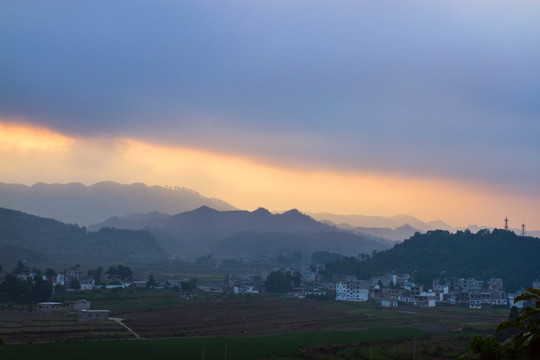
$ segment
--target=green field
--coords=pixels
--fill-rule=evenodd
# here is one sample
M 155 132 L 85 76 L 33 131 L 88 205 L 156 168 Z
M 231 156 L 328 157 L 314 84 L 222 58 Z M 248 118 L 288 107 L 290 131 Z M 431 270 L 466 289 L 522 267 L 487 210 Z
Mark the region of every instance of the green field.
M 220 338 L 188 338 L 144 340 L 123 340 L 55 343 L 47 344 L 31 344 L 4 346 L 0 347 L 0 359 L 9 359 L 91 359 L 196 359 L 201 358 L 204 353 L 204 359 L 223 359 L 227 350 L 227 359 L 302 359 L 300 349 L 308 345 L 345 344 L 355 344 L 385 339 L 409 337 L 416 336 L 420 337 L 427 333 L 419 330 L 412 330 L 379 328 L 364 331 L 326 332 L 287 334 L 272 336 Z

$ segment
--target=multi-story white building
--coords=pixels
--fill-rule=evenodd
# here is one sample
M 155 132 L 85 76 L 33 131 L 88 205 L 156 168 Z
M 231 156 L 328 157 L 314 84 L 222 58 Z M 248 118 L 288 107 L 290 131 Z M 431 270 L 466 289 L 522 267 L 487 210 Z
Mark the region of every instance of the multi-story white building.
M 359 302 L 368 301 L 369 289 L 361 287 L 361 281 L 354 281 L 340 282 L 336 283 L 336 300 L 351 301 L 357 301 Z

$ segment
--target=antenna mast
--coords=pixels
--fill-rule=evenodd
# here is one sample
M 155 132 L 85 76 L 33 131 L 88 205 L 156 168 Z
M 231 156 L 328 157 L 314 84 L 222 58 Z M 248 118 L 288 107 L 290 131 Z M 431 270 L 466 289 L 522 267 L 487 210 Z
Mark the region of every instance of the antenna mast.
M 504 230 L 508 231 L 509 229 L 508 225 L 508 221 L 509 221 L 507 217 L 504 219 L 505 223 Z
M 522 230 L 521 235 L 522 236 L 524 237 L 525 235 L 525 226 L 527 225 L 523 224 L 520 226 L 522 226 Z

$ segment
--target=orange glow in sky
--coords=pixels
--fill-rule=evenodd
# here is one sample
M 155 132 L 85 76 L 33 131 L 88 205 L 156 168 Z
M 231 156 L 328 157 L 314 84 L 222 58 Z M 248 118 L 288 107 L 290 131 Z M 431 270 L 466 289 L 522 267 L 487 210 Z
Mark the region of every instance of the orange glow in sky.
M 438 179 L 407 177 L 388 174 L 342 172 L 319 168 L 293 168 L 272 166 L 250 158 L 208 152 L 190 148 L 165 146 L 127 138 L 75 138 L 42 128 L 0 121 L 0 154 L 1 182 L 31 184 L 38 182 L 60 183 L 79 182 L 89 185 L 106 179 L 122 183 L 144 182 L 148 185 L 164 185 L 191 188 L 204 196 L 220 198 L 239 208 L 251 210 L 261 206 L 274 211 L 282 211 L 294 208 L 308 212 L 329 212 L 339 214 L 355 214 L 389 216 L 400 214 L 414 215 L 424 221 L 442 220 L 454 226 L 466 226 L 472 224 L 501 227 L 505 215 L 528 223 L 528 229 L 540 229 L 540 223 L 526 217 L 538 200 L 514 195 L 501 195 L 498 190 L 485 185 L 446 181 Z

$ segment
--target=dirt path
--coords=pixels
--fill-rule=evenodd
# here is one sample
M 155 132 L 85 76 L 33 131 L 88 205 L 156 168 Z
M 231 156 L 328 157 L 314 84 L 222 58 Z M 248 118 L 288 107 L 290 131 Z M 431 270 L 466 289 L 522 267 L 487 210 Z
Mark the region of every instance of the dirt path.
M 111 320 L 116 322 L 125 328 L 131 333 L 138 339 L 141 339 L 141 337 L 134 331 L 132 329 L 122 322 L 124 320 L 120 318 L 108 318 Z

